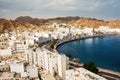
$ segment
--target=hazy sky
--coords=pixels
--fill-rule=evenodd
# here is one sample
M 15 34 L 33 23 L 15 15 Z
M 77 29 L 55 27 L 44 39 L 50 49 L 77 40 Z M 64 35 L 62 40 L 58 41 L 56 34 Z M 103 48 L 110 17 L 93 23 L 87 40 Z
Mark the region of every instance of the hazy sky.
M 120 19 L 120 0 L 0 0 L 0 18 L 5 18 L 10 19 L 10 18 L 14 19 L 19 16 L 28 16 L 40 18 L 49 18 L 53 17 L 68 16 L 72 16 L 89 17 L 93 17 L 101 19 L 109 20 L 116 19 Z

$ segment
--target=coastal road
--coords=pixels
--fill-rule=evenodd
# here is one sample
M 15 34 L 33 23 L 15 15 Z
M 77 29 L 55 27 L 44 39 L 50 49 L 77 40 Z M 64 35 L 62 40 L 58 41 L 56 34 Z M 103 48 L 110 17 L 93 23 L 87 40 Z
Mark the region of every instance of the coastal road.
M 120 72 L 118 72 L 106 69 L 98 67 L 97 67 L 99 70 L 98 74 L 101 76 L 102 76 L 109 80 L 120 80 Z M 69 61 L 70 66 L 75 67 L 73 68 L 83 67 L 83 63 L 73 62 L 75 61 Z

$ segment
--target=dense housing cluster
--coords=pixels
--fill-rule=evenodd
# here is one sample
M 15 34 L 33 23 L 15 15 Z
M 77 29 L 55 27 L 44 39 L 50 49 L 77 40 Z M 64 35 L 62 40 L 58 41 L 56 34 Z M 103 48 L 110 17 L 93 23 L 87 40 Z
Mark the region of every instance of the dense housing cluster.
M 37 80 L 41 79 L 42 80 L 91 80 L 106 80 L 106 79 L 95 74 L 83 68 L 69 69 L 69 58 L 64 55 L 65 54 L 60 53 L 60 54 L 55 50 L 50 51 L 44 47 L 48 44 L 46 44 L 54 40 L 55 39 L 59 41 L 57 42 L 62 42 L 68 40 L 78 39 L 87 37 L 103 35 L 104 34 L 118 34 L 120 33 L 120 29 L 116 28 L 117 29 L 110 29 L 110 28 L 106 26 L 102 26 L 96 29 L 92 28 L 85 27 L 81 26 L 78 27 L 72 26 L 65 24 L 60 24 L 54 23 L 50 25 L 47 27 L 55 28 L 55 30 L 50 31 L 32 30 L 30 29 L 26 31 L 24 30 L 17 30 L 0 34 L 0 80 L 27 80 L 32 79 Z M 39 44 L 44 44 L 42 47 L 39 47 Z

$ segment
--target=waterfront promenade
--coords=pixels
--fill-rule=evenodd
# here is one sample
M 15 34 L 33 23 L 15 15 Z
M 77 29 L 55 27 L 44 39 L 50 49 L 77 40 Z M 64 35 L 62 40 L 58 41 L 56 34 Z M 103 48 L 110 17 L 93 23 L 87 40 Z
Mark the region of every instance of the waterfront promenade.
M 113 80 L 119 80 L 120 78 L 120 72 L 118 72 L 106 69 L 98 67 L 97 67 L 99 71 L 98 74 L 108 79 Z M 71 66 L 72 64 L 72 68 L 81 67 L 83 67 L 83 63 L 76 62 L 72 61 L 69 61 L 69 65 Z

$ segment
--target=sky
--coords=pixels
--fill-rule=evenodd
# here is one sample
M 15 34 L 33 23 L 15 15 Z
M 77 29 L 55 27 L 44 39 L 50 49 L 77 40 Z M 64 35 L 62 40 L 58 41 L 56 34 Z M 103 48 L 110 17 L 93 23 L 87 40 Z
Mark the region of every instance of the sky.
M 73 16 L 77 16 L 90 18 L 94 18 L 108 20 L 120 19 L 120 0 L 0 0 L 0 18 L 13 19 L 14 19 L 20 16 L 30 16 L 34 18 L 49 18 L 60 17 Z

